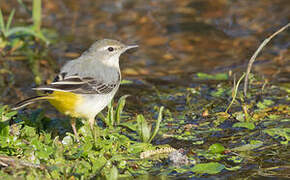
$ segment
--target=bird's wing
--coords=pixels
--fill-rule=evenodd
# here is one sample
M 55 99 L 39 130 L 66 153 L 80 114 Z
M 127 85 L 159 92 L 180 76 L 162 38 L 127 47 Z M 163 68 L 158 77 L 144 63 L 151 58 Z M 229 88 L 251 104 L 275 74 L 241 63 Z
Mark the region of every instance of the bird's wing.
M 114 88 L 118 86 L 120 81 L 107 83 L 102 80 L 99 80 L 95 78 L 91 77 L 81 77 L 77 75 L 68 76 L 67 77 L 65 73 L 60 73 L 51 84 L 46 85 L 35 88 L 34 89 L 34 90 L 55 91 L 60 91 L 71 92 L 81 94 L 107 94 L 111 92 Z

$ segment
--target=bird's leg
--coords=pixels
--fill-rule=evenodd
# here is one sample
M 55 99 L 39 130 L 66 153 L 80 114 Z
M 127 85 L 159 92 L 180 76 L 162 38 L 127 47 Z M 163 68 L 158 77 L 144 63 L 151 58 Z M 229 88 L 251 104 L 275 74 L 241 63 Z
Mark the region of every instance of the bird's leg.
M 94 127 L 95 121 L 95 117 L 90 117 L 89 119 L 89 123 L 92 134 L 92 136 L 94 140 L 95 144 L 97 142 L 97 138 L 96 140 L 98 134 Z
M 95 119 L 95 117 L 91 117 L 90 119 L 89 117 L 89 124 L 92 131 L 93 131 L 94 127 Z
M 75 118 L 71 118 L 71 126 L 73 130 L 75 136 L 77 140 L 78 141 L 79 141 L 78 132 L 77 134 L 76 125 L 76 119 Z

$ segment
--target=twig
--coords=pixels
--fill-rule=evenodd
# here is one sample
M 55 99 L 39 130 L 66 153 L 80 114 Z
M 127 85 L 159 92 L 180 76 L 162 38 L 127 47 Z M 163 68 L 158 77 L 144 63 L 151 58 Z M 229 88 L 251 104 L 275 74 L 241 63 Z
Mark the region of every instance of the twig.
M 268 42 L 274 37 L 278 34 L 280 33 L 290 26 L 290 23 L 288 23 L 288 24 L 284 26 L 280 29 L 274 33 L 268 38 L 263 41 L 259 47 L 255 52 L 249 61 L 247 68 L 245 80 L 244 87 L 244 95 L 246 98 L 248 83 L 248 77 L 251 70 L 253 64 L 255 60 L 259 53 Z

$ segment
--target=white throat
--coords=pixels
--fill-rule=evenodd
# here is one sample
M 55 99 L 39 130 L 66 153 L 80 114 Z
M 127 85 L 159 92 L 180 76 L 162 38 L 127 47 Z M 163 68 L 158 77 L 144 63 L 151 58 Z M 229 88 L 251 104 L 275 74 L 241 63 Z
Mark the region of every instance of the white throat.
M 113 56 L 108 59 L 104 61 L 104 65 L 105 64 L 110 67 L 114 67 L 119 69 L 119 59 L 120 55 L 116 55 L 114 56 Z

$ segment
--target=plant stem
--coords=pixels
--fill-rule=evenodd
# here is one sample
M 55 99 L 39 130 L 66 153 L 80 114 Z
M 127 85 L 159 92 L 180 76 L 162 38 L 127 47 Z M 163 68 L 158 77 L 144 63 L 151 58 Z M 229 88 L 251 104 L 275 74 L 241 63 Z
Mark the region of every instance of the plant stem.
M 241 81 L 245 76 L 245 74 L 243 74 L 240 78 L 235 86 L 233 95 L 231 103 L 230 103 L 225 112 L 226 113 L 228 113 L 228 111 L 232 105 L 236 98 L 237 93 L 239 85 Z
M 250 60 L 249 61 L 247 68 L 245 80 L 244 87 L 244 95 L 246 99 L 247 90 L 248 86 L 248 77 L 250 73 L 252 66 L 255 60 L 259 53 L 268 42 L 277 35 L 283 31 L 290 26 L 290 23 L 287 24 L 274 33 L 268 38 L 264 40 L 252 56 Z
M 32 16 L 34 24 L 34 28 L 35 32 L 40 33 L 41 27 L 41 0 L 33 0 L 33 9 Z

